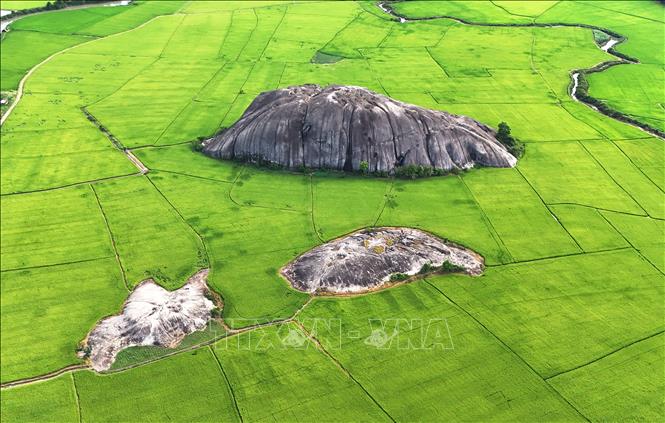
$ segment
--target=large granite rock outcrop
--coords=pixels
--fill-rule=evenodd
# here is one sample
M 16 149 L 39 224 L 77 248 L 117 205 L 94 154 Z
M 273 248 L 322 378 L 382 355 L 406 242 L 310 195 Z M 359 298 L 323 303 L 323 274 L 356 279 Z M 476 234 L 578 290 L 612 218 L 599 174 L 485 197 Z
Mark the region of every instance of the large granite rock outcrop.
M 368 171 L 392 173 L 397 166 L 420 165 L 443 170 L 467 168 L 477 165 L 496 167 L 513 167 L 517 161 L 496 138 L 494 130 L 470 118 L 410 105 L 373 92 L 361 87 L 335 85 L 324 88 L 317 85 L 302 85 L 262 93 L 252 102 L 239 121 L 215 137 L 203 143 L 203 152 L 212 157 L 271 163 L 294 169 L 305 167 L 355 171 L 360 170 L 362 161 L 368 163 Z
M 343 294 L 364 292 L 384 287 L 392 282 L 404 280 L 423 272 L 436 271 L 439 266 L 446 266 L 451 269 L 473 275 L 480 275 L 484 267 L 483 257 L 470 250 L 444 241 L 430 234 L 416 229 L 406 228 L 385 227 L 361 230 L 343 237 L 318 246 L 300 256 L 288 264 L 281 270 L 281 274 L 298 290 L 313 293 Z

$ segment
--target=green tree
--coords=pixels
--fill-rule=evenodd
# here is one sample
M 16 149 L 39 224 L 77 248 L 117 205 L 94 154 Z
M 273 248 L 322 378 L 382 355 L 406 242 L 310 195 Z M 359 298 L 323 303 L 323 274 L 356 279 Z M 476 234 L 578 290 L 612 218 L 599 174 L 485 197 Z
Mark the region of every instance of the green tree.
M 503 144 L 509 146 L 515 145 L 515 140 L 511 134 L 511 130 L 509 126 L 506 122 L 501 122 L 498 126 L 497 139 Z

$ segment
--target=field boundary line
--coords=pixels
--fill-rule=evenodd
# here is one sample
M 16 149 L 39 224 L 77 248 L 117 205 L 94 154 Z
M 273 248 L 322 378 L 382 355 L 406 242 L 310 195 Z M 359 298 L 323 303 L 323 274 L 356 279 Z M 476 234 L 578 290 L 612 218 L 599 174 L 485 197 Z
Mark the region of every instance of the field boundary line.
M 19 379 L 3 383 L 0 386 L 2 389 L 11 388 L 17 386 L 38 382 L 49 380 L 59 376 L 65 373 L 90 368 L 85 364 L 74 364 L 61 368 L 57 370 L 40 375 L 27 378 Z
M 160 60 L 159 57 L 153 58 L 155 59 L 137 71 L 137 73 L 132 76 L 112 92 L 111 93 L 92 102 L 84 106 L 86 109 L 104 101 L 105 100 L 111 97 L 121 90 L 130 83 L 140 76 L 143 72 L 147 70 Z M 140 56 L 143 57 L 153 57 L 151 56 Z
M 478 201 L 472 190 L 468 186 L 464 180 L 463 176 L 458 175 L 458 177 L 480 211 L 481 214 L 489 227 L 491 234 L 496 235 L 500 243 L 499 248 L 503 247 L 504 251 L 509 254 L 510 262 L 516 262 L 514 257 L 503 240 L 491 221 Z
M 120 256 L 118 252 L 116 243 L 106 215 L 100 202 L 99 197 L 97 193 L 92 184 L 89 184 L 90 187 L 94 195 L 96 200 L 107 230 L 115 256 L 116 260 L 121 272 L 124 284 L 128 292 L 131 292 L 127 279 L 126 273 L 121 260 Z
M 561 3 L 561 0 L 557 0 L 556 2 L 547 8 L 537 16 L 535 17 L 534 18 L 534 22 L 547 12 L 556 6 Z
M 322 47 L 317 50 L 317 52 L 321 52 L 330 44 L 337 38 L 337 36 L 345 30 L 354 22 L 360 17 L 362 13 L 366 13 L 365 11 L 361 9 L 354 15 L 352 19 L 351 19 L 328 40 Z M 340 56 L 336 55 L 336 56 L 340 57 L 344 56 Z
M 185 225 L 193 232 L 200 242 L 205 256 L 207 267 L 211 267 L 211 262 L 209 252 L 203 237 L 184 217 L 181 213 L 175 206 L 163 193 L 156 185 L 148 175 L 144 175 L 150 183 L 160 195 L 166 202 L 174 211 L 180 218 Z
M 619 60 L 601 62 L 589 68 L 571 69 L 569 73 L 571 80 L 569 84 L 569 93 L 573 99 L 601 114 L 617 121 L 637 128 L 658 138 L 665 139 L 665 134 L 660 129 L 653 127 L 647 123 L 631 118 L 628 114 L 616 109 L 595 106 L 601 101 L 583 92 L 584 99 L 573 97 L 571 90 L 573 74 L 578 73 L 581 82 L 585 82 L 588 86 L 585 76 L 590 73 L 601 72 L 616 65 L 625 64 L 640 64 L 639 60 L 617 51 L 613 48 L 609 48 L 606 52 Z M 628 38 L 612 30 L 591 24 L 558 22 L 535 22 L 541 15 L 529 22 L 522 23 L 494 22 L 475 22 L 450 15 L 438 15 L 422 17 L 409 17 L 395 11 L 392 4 L 401 2 L 405 0 L 395 0 L 390 2 L 381 1 L 376 4 L 384 13 L 396 19 L 407 21 L 425 21 L 443 19 L 453 20 L 465 25 L 491 27 L 542 27 L 546 28 L 565 27 L 575 27 L 601 31 L 618 39 L 620 44 Z
M 642 217 L 657 220 L 665 220 L 665 219 L 655 217 L 644 214 L 639 214 L 622 211 L 593 206 L 579 203 L 571 202 L 555 202 L 547 204 L 551 206 L 564 205 L 578 206 L 581 207 L 594 209 L 599 211 L 603 211 L 632 216 L 638 217 Z
M 542 205 L 543 205 L 550 215 L 565 232 L 578 248 L 580 252 L 584 253 L 584 250 L 578 242 L 572 235 L 559 219 L 556 215 L 550 208 L 541 195 L 524 175 L 516 165 L 515 169 L 517 172 L 527 184 L 540 200 Z
M 127 33 L 138 29 L 146 25 L 159 18 L 168 15 L 158 15 L 138 26 L 124 31 L 98 38 L 93 39 L 61 50 L 51 55 L 31 68 L 23 77 L 20 81 L 14 101 L 12 103 L 5 113 L 0 119 L 0 126 L 3 125 L 22 97 L 26 80 L 31 76 L 33 72 L 55 57 L 75 48 L 100 40 L 106 39 Z
M 240 422 L 244 422 L 244 420 L 238 406 L 236 397 L 232 386 L 225 371 L 224 370 L 222 365 L 219 359 L 210 345 L 208 345 L 207 348 L 210 352 L 214 358 L 217 364 L 221 374 L 225 381 L 233 402 L 234 407 Z
M 73 261 L 56 263 L 52 264 L 39 265 L 29 266 L 17 268 L 13 268 L 0 270 L 0 273 L 20 271 L 36 269 L 41 268 L 55 267 L 90 262 L 99 260 L 103 260 L 111 258 L 113 256 L 102 256 L 104 257 L 99 257 L 77 260 Z
M 237 9 L 233 9 L 229 12 L 223 14 L 229 14 L 229 23 L 227 27 L 223 38 L 220 44 L 217 52 L 216 59 L 220 59 L 222 54 L 223 48 L 225 46 L 233 21 L 233 17 Z
M 155 171 L 160 172 L 173 174 L 188 177 L 205 180 L 218 183 L 225 184 L 233 184 L 233 181 L 229 181 L 202 176 L 190 174 L 182 172 L 169 170 L 158 168 L 153 168 Z
M 165 127 L 157 137 L 153 143 L 153 145 L 157 145 L 161 139 L 166 133 L 174 124 L 186 109 L 195 102 L 195 100 L 203 91 L 228 64 L 224 61 L 219 68 L 213 72 L 210 78 L 204 82 L 191 98 L 184 102 L 185 104 L 176 114 L 172 121 Z
M 587 148 L 582 141 L 578 141 L 580 145 L 584 150 L 593 160 L 605 173 L 614 183 L 616 185 L 627 195 L 632 199 L 635 203 L 647 216 L 652 217 L 649 213 L 637 200 L 628 190 L 621 185 L 615 177 L 610 174 L 610 173 L 595 155 L 591 152 Z
M 173 143 L 156 145 L 148 144 L 144 144 L 136 146 L 131 147 L 131 151 L 146 149 L 155 149 L 172 147 L 181 145 L 186 144 L 192 144 L 190 143 L 194 140 L 189 140 L 185 141 L 182 141 Z
M 317 229 L 317 226 L 315 220 L 315 206 L 314 185 L 313 176 L 310 172 L 309 176 L 310 198 L 310 206 L 311 204 L 310 211 L 311 221 L 313 229 L 317 237 L 321 243 L 325 243 L 325 240 L 321 236 L 321 235 Z
M 0 197 L 7 197 L 15 195 L 27 195 L 31 194 L 51 191 L 65 189 L 77 186 L 92 184 L 110 180 L 131 177 L 141 176 L 141 174 L 137 172 L 133 173 L 106 177 L 83 181 L 73 183 L 56 187 L 33 190 L 29 191 L 15 192 L 10 193 L 0 194 Z
M 116 149 L 123 153 L 126 157 L 138 170 L 141 175 L 143 175 L 149 172 L 149 168 L 142 163 L 131 151 L 130 149 L 125 147 L 117 137 L 111 133 L 109 129 L 102 125 L 98 119 L 88 111 L 85 106 L 80 108 L 81 110 L 89 121 L 107 138 Z
M 366 389 L 340 362 L 325 349 L 319 340 L 315 337 L 296 319 L 292 321 L 299 329 L 317 348 L 321 352 L 326 356 L 349 378 L 364 392 L 367 396 L 392 422 L 397 422 L 385 409 Z
M 383 197 L 382 205 L 376 217 L 372 226 L 376 227 L 377 226 L 379 221 L 382 216 L 386 206 L 389 198 L 392 194 L 394 187 L 395 180 L 396 179 L 392 178 L 390 184 L 385 191 Z
M 187 15 L 185 14 L 179 14 L 175 13 L 170 16 L 180 16 L 180 20 L 176 26 L 173 30 L 169 37 L 166 41 L 160 52 L 160 53 L 157 57 L 158 59 L 162 59 L 163 55 L 171 41 L 180 28 L 185 19 Z
M 516 13 L 511 12 L 504 7 L 500 5 L 496 4 L 496 2 L 492 0 L 490 0 L 490 3 L 494 6 L 502 10 L 509 15 L 514 16 L 526 18 L 530 19 L 533 22 L 535 22 L 536 17 L 525 15 L 523 15 Z
M 160 361 L 179 354 L 200 349 L 213 344 L 223 339 L 230 338 L 251 331 L 266 327 L 282 325 L 289 322 L 289 319 L 280 319 L 276 320 L 260 323 L 237 329 L 230 328 L 227 332 L 223 334 L 182 349 L 176 350 L 160 356 L 136 363 L 131 364 L 125 367 L 119 369 L 107 371 L 101 374 L 110 374 L 119 373 Z
M 525 260 L 502 264 L 492 265 L 486 265 L 485 268 L 495 268 L 512 266 L 525 264 L 538 262 L 550 260 L 555 260 L 569 257 L 573 257 L 585 255 L 591 255 L 607 253 L 616 251 L 627 250 L 635 250 L 630 246 L 625 246 L 623 247 L 619 247 L 600 250 L 588 252 L 582 251 L 574 253 L 557 255 Z
M 605 221 L 622 237 L 639 256 L 647 262 L 659 273 L 665 275 L 665 273 L 645 256 L 641 252 L 623 233 L 623 232 L 618 229 L 603 212 L 598 212 Z
M 635 168 L 641 173 L 658 189 L 662 192 L 665 193 L 665 191 L 657 184 L 652 180 L 650 176 L 645 173 L 633 160 L 621 147 L 620 145 L 615 142 L 618 141 L 622 141 L 620 140 L 611 140 L 613 139 L 609 140 L 616 146 L 616 148 L 620 150 L 622 154 L 626 157 Z
M 538 372 L 523 358 L 518 354 L 506 343 L 489 329 L 478 319 L 472 314 L 453 300 L 440 289 L 426 278 L 422 279 L 434 289 L 437 291 L 452 304 L 458 309 L 464 313 L 479 325 L 514 356 L 536 376 L 537 376 L 550 391 L 554 393 L 562 400 L 566 403 L 586 421 L 589 422 L 591 421 L 583 414 L 565 397 L 554 387 L 548 383 L 546 379 Z
M 665 24 L 665 21 L 661 21 L 643 16 L 639 15 L 636 15 L 616 10 L 603 7 L 597 5 L 592 2 L 587 2 L 589 3 L 584 3 L 595 8 L 601 9 L 614 13 L 622 14 L 636 18 L 642 19 L 650 21 L 661 24 Z
M 74 393 L 75 395 L 76 403 L 78 418 L 78 423 L 82 423 L 82 411 L 80 403 L 80 398 L 78 390 L 74 376 L 72 372 L 69 373 L 73 386 Z
M 631 346 L 655 337 L 665 333 L 665 330 L 660 330 L 660 331 L 633 341 L 618 348 L 614 350 L 600 356 L 588 362 L 579 365 L 567 370 L 565 370 L 544 378 L 546 381 L 557 377 L 567 373 L 572 372 L 597 362 L 622 350 Z
M 234 62 L 238 62 L 240 57 L 249 43 L 259 25 L 259 17 L 254 8 L 251 8 L 252 12 L 255 18 L 254 25 L 245 42 L 242 47 L 238 52 L 234 59 Z M 274 35 L 274 31 L 270 38 L 271 40 Z M 260 56 L 256 59 L 260 61 Z M 232 29 L 230 25 L 229 31 Z M 261 54 L 265 51 L 265 47 L 264 49 Z M 234 24 L 232 20 L 231 25 Z M 267 48 L 267 42 L 266 45 Z M 281 25 L 281 20 L 280 23 Z

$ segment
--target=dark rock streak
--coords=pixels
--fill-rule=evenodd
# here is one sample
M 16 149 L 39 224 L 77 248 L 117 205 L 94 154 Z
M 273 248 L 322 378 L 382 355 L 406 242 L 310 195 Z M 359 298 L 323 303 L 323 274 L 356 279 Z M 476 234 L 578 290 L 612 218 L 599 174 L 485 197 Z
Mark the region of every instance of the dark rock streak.
M 292 169 L 313 168 L 359 171 L 361 162 L 367 162 L 369 172 L 392 173 L 397 166 L 418 165 L 445 170 L 468 168 L 477 165 L 496 167 L 513 167 L 517 160 L 496 139 L 494 130 L 470 118 L 427 109 L 397 101 L 361 87 L 304 85 L 262 93 L 255 99 L 235 125 L 213 138 L 204 142 L 203 150 L 205 154 L 218 158 L 270 163 Z

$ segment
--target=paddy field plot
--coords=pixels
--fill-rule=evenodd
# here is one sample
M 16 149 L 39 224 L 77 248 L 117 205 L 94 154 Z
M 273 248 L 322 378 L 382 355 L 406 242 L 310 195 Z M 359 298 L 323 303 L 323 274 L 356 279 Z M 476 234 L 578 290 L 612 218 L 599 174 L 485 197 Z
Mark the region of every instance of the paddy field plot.
M 50 420 L 57 421 L 77 421 L 79 416 L 76 404 L 76 395 L 72 374 L 66 374 L 52 380 L 4 391 L 2 393 L 2 402 L 0 406 L 3 422 L 17 422 Z
M 184 4 L 175 0 L 167 2 L 142 2 L 132 7 L 95 7 L 71 10 L 61 10 L 56 13 L 39 14 L 22 17 L 11 24 L 9 33 L 3 35 L 3 42 L 0 54 L 2 60 L 0 89 L 4 91 L 16 89 L 20 80 L 28 70 L 50 56 L 75 45 L 94 40 L 96 38 L 132 29 L 161 14 L 174 12 Z M 32 5 L 27 7 L 39 7 L 46 2 L 18 1 L 8 1 L 2 3 L 3 10 L 10 3 L 32 4 L 41 3 L 36 6 Z
M 656 2 L 409 1 L 391 4 L 398 13 L 413 17 L 453 17 L 400 23 L 371 2 L 142 2 L 126 7 L 93 7 L 27 16 L 15 21 L 2 39 L 1 90 L 16 90 L 20 79 L 34 66 L 55 53 L 26 79 L 22 96 L 0 130 L 2 329 L 2 421 L 94 421 L 417 420 L 662 420 L 665 241 L 665 146 L 662 139 L 599 113 L 570 97 L 571 72 L 617 58 L 597 46 L 590 24 L 626 37 L 615 49 L 640 61 L 588 75 L 590 95 L 639 121 L 663 129 L 663 8 Z M 466 115 L 494 128 L 503 120 L 527 147 L 515 169 L 477 168 L 442 177 L 415 179 L 378 178 L 330 171 L 283 171 L 205 157 L 192 142 L 232 126 L 260 92 L 306 83 L 356 85 L 420 106 Z M 285 264 L 318 245 L 372 225 L 415 227 L 477 251 L 485 260 L 484 276 L 436 275 L 371 294 L 351 297 L 316 297 L 294 290 L 278 273 Z M 114 373 L 98 374 L 86 369 L 68 370 L 56 377 L 48 374 L 84 362 L 76 356 L 77 346 L 98 320 L 119 310 L 135 284 L 150 277 L 169 290 L 179 288 L 192 273 L 209 266 L 209 285 L 224 302 L 220 320 L 185 340 L 180 350 L 133 349 L 120 357 Z M 149 171 L 143 175 L 122 150 L 129 149 Z M 47 380 L 13 386 L 5 384 L 45 375 Z M 272 348 L 255 348 L 259 338 Z
M 280 420 L 317 419 L 337 421 L 363 419 L 375 421 L 388 421 L 389 417 L 372 400 L 355 381 L 350 378 L 332 361 L 319 348 L 295 323 L 266 328 L 233 337 L 226 338 L 211 346 L 223 369 L 233 390 L 239 413 L 244 420 L 255 421 L 270 419 Z

